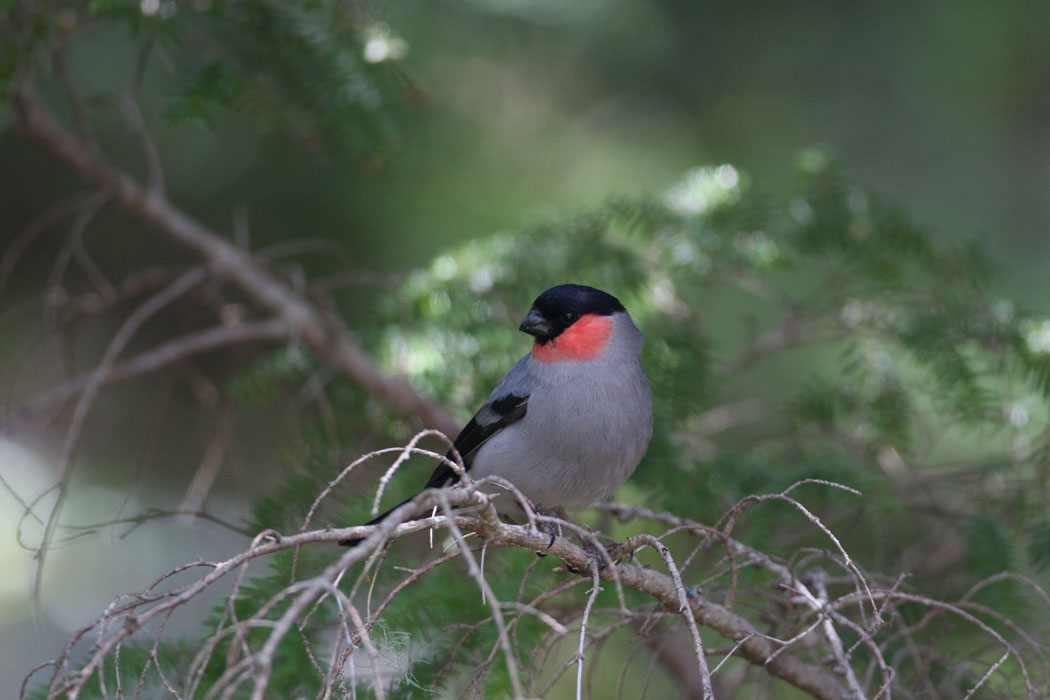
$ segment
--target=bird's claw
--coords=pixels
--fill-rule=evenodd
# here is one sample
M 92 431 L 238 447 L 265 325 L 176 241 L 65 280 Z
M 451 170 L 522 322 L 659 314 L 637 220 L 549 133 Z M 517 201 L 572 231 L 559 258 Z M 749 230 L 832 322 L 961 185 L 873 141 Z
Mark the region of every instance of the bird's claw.
M 536 525 L 538 532 L 548 534 L 550 538 L 545 550 L 549 550 L 554 544 L 558 535 L 560 534 L 560 528 L 557 524 L 546 522 L 541 522 Z M 547 514 L 546 510 L 539 504 L 533 504 L 533 510 L 538 514 L 543 515 Z M 537 552 L 537 556 L 543 557 L 547 555 L 546 551 L 542 552 Z
M 625 543 L 613 542 L 605 547 L 606 556 L 614 563 L 618 563 L 625 558 L 629 558 L 632 554 Z
M 606 569 L 611 562 L 614 566 L 630 553 L 624 544 L 615 542 L 601 547 L 590 541 L 585 541 L 581 544 L 588 557 L 588 572 L 592 568 L 590 564 L 593 560 L 599 572 Z M 577 569 L 570 564 L 566 563 L 566 569 L 571 573 L 578 575 L 583 575 L 587 573 Z
M 550 538 L 549 542 L 546 548 L 547 551 L 552 547 L 557 537 L 557 533 L 553 531 L 549 532 Z M 546 550 L 541 552 L 536 552 L 538 557 L 546 557 L 548 553 Z

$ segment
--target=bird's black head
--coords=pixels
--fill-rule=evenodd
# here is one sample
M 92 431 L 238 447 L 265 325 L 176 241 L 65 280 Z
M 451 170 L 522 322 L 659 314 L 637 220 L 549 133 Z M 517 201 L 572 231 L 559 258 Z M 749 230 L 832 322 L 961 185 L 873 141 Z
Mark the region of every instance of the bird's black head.
M 539 344 L 543 345 L 557 337 L 581 317 L 588 314 L 594 314 L 606 316 L 626 310 L 616 297 L 592 287 L 575 284 L 564 284 L 549 289 L 541 294 L 534 302 L 529 313 L 520 325 L 520 330 L 534 336 Z

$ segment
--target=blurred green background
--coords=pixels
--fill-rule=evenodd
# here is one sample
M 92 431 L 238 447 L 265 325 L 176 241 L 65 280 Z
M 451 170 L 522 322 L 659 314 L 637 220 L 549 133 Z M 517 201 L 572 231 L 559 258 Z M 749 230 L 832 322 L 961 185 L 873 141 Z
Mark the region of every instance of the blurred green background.
M 614 194 L 661 194 L 697 165 L 731 163 L 771 202 L 797 189 L 799 152 L 816 145 L 835 154 L 853 183 L 898 204 L 939 241 L 983 240 L 1000 272 L 991 288 L 1038 313 L 1050 313 L 1050 235 L 1050 51 L 1050 4 L 1037 1 L 929 3 L 726 3 L 590 0 L 559 4 L 537 0 L 360 2 L 355 8 L 375 33 L 373 48 L 394 53 L 378 65 L 376 99 L 383 104 L 377 148 L 337 150 L 322 140 L 288 138 L 285 131 L 219 107 L 173 122 L 172 110 L 193 108 L 173 99 L 173 77 L 162 54 L 146 71 L 141 107 L 161 153 L 172 201 L 219 230 L 244 227 L 254 250 L 295 238 L 331 240 L 346 254 L 340 261 L 323 252 L 302 262 L 310 276 L 324 276 L 350 266 L 361 278 L 398 280 L 454 245 L 551 215 L 594 207 Z M 161 550 L 177 562 L 193 556 L 218 557 L 235 543 L 175 523 L 128 536 L 89 539 L 56 555 L 45 583 L 43 627 L 34 626 L 29 606 L 30 557 L 11 543 L 20 508 L 6 491 L 0 493 L 0 569 L 8 573 L 0 583 L 0 687 L 12 688 L 32 665 L 53 655 L 74 628 L 116 594 L 153 579 L 162 564 L 149 558 Z M 121 416 L 135 417 L 149 402 L 132 391 L 102 405 L 112 427 L 86 441 L 83 479 L 70 519 L 92 521 L 176 502 L 193 472 L 208 422 L 175 412 L 180 430 L 155 447 L 128 504 L 123 466 L 136 462 L 138 427 L 121 432 Z M 0 386 L 18 387 L 3 398 L 7 408 L 53 382 L 45 366 L 55 358 L 41 339 L 40 279 L 46 278 L 63 239 L 59 233 L 36 242 L 16 269 L 2 301 Z M 33 145 L 8 129 L 0 137 L 0 235 L 8 241 L 52 202 L 81 190 L 77 182 Z M 266 428 L 288 418 L 247 410 L 234 468 L 222 475 L 211 507 L 233 519 L 245 513 L 246 501 L 275 479 L 271 455 L 281 447 Z M 137 40 L 122 26 L 108 26 L 79 38 L 66 56 L 71 75 L 88 93 L 125 82 L 135 67 Z M 90 240 L 113 271 L 133 264 L 158 241 L 119 213 L 107 212 L 91 227 Z M 1 444 L 0 473 L 19 493 L 34 494 L 47 482 L 48 457 L 56 448 L 46 434 Z M 142 165 L 103 109 L 97 133 L 118 160 L 137 173 Z M 351 325 L 369 316 L 380 290 L 351 287 L 337 297 Z M 98 563 L 130 560 L 135 564 L 102 577 Z M 190 4 L 164 1 L 164 11 L 190 12 Z
M 537 0 L 475 0 L 468 2 L 362 3 L 368 16 L 384 22 L 406 42 L 401 88 L 387 92 L 396 133 L 390 156 L 368 167 L 300 149 L 220 111 L 211 130 L 193 126 L 162 129 L 166 85 L 161 67 L 150 72 L 156 88 L 145 111 L 158 136 L 174 198 L 205 219 L 227 225 L 235 202 L 247 203 L 254 240 L 284 239 L 292 231 L 344 241 L 358 268 L 396 270 L 419 266 L 448 244 L 515 226 L 535 210 L 594 204 L 611 193 L 660 192 L 694 165 L 730 162 L 775 192 L 791 185 L 799 148 L 825 144 L 839 155 L 858 184 L 895 200 L 940 236 L 984 236 L 1009 270 L 1009 285 L 1035 302 L 1041 299 L 1048 244 L 1050 160 L 1049 57 L 1044 45 L 1050 10 L 1045 3 L 782 3 L 777 5 L 583 0 L 557 5 Z M 47 159 L 8 134 L 3 138 L 4 220 L 12 232 L 61 188 Z M 70 69 L 86 86 L 104 86 L 129 75 L 136 54 L 115 29 L 77 44 Z

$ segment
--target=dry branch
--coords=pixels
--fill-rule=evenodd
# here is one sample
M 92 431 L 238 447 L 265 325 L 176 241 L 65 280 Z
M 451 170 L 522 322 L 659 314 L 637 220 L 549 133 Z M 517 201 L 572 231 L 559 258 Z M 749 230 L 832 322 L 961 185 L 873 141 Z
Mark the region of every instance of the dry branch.
M 656 548 L 666 571 L 633 562 L 606 563 L 569 538 L 538 531 L 533 524 L 515 525 L 499 520 L 481 481 L 464 488 L 428 490 L 397 509 L 380 525 L 306 531 L 286 536 L 268 530 L 256 535 L 249 548 L 221 562 L 194 562 L 167 573 L 140 593 L 120 597 L 97 619 L 79 631 L 58 659 L 33 671 L 51 669 L 48 698 L 76 697 L 88 680 L 108 666 L 116 668 L 123 643 L 159 623 L 143 679 L 151 667 L 168 691 L 189 698 L 204 690 L 206 697 L 226 697 L 250 686 L 256 700 L 266 695 L 278 645 L 290 634 L 300 635 L 326 692 L 356 681 L 345 676 L 345 665 L 357 649 L 368 659 L 371 682 L 380 697 L 388 681 L 372 631 L 392 603 L 411 585 L 426 585 L 424 574 L 461 559 L 481 591 L 492 615 L 471 626 L 452 651 L 452 664 L 462 643 L 486 626 L 493 625 L 498 635 L 487 660 L 475 668 L 474 683 L 481 683 L 501 651 L 516 697 L 526 697 L 530 677 L 552 664 L 553 641 L 541 645 L 542 654 L 523 667 L 518 657 L 517 625 L 525 615 L 540 619 L 556 640 L 579 624 L 578 643 L 544 685 L 548 687 L 573 665 L 577 670 L 577 694 L 583 696 L 583 658 L 587 658 L 590 679 L 608 636 L 625 627 L 645 636 L 655 620 L 673 620 L 687 628 L 693 640 L 693 669 L 703 696 L 714 697 L 712 678 L 732 656 L 748 661 L 756 671 L 785 681 L 817 699 L 890 698 L 902 674 L 883 652 L 918 633 L 917 625 L 877 638 L 891 623 L 869 628 L 857 604 L 880 601 L 879 617 L 897 621 L 896 604 L 920 604 L 932 612 L 920 625 L 930 625 L 934 617 L 947 614 L 972 624 L 1003 650 L 968 682 L 971 695 L 989 682 L 1012 657 L 1025 681 L 1025 698 L 1046 697 L 1047 669 L 1039 683 L 1030 675 L 1024 657 L 1006 635 L 1020 632 L 1006 620 L 983 621 L 977 614 L 985 611 L 967 600 L 972 591 L 954 605 L 900 590 L 903 576 L 887 589 L 845 581 L 846 590 L 837 596 L 819 567 L 805 574 L 711 527 L 666 514 L 619 506 L 607 507 L 621 519 L 644 518 L 669 527 L 662 534 L 630 537 L 625 549 Z M 722 545 L 739 559 L 738 565 L 768 570 L 779 579 L 780 596 L 761 595 L 775 607 L 799 603 L 810 612 L 781 629 L 794 633 L 778 636 L 688 585 L 665 540 L 675 533 L 689 533 Z M 235 579 L 229 605 L 194 663 L 188 686 L 181 690 L 172 669 L 165 670 L 156 654 L 164 623 L 187 604 L 227 577 Z M 341 552 L 333 549 L 331 561 L 317 574 L 298 580 L 295 575 L 251 616 L 238 618 L 232 608 L 248 563 L 281 552 L 350 538 L 365 538 L 361 546 Z M 528 573 L 543 563 L 533 563 L 522 572 L 517 601 L 498 599 L 475 555 L 500 548 L 517 548 L 555 556 L 587 578 L 571 577 L 530 601 L 522 599 Z M 426 528 L 445 528 L 453 539 L 454 551 L 403 573 L 376 608 L 355 602 L 363 586 L 370 590 L 386 557 L 385 544 Z M 325 660 L 313 652 L 303 630 L 318 607 L 329 603 L 338 609 L 338 643 Z M 597 605 L 600 580 L 647 595 L 653 603 L 605 608 Z M 201 687 L 202 673 L 222 639 L 231 641 L 222 675 L 207 688 Z M 411 445 L 376 451 L 357 460 L 318 496 L 315 508 L 346 473 L 364 461 L 385 454 L 440 455 Z M 699 626 L 717 632 L 729 642 L 728 649 L 705 650 L 699 638 Z M 881 680 L 862 672 L 852 652 L 861 643 L 871 651 L 869 667 L 881 669 Z M 162 587 L 174 574 L 207 569 L 196 581 L 166 589 Z M 591 593 L 567 609 L 565 595 L 587 581 L 591 579 Z M 96 639 L 84 661 L 72 663 L 79 639 Z M 354 564 L 368 559 L 348 588 L 341 582 Z M 1021 637 L 1046 664 L 1043 646 L 1023 633 Z M 803 658 L 816 655 L 832 660 L 832 672 Z M 265 642 L 249 642 L 248 630 L 266 628 Z M 859 640 L 846 649 L 839 630 L 847 630 Z M 712 653 L 724 658 L 709 672 L 706 661 Z M 412 519 L 435 510 L 442 514 Z
M 379 371 L 341 320 L 318 303 L 297 291 L 264 265 L 169 202 L 163 192 L 143 186 L 108 162 L 95 148 L 74 136 L 57 123 L 39 97 L 31 91 L 25 91 L 12 96 L 15 127 L 80 176 L 92 183 L 99 191 L 111 195 L 120 206 L 165 236 L 198 255 L 213 274 L 231 281 L 257 305 L 282 319 L 288 326 L 289 334 L 308 345 L 321 360 L 369 393 L 405 416 L 418 419 L 425 425 L 453 434 L 460 427 L 442 407 L 423 398 L 404 379 L 388 377 Z
M 244 662 L 221 683 L 234 685 L 252 678 L 256 698 L 265 686 L 277 633 L 288 633 L 296 617 L 323 593 L 331 591 L 338 574 L 386 540 L 431 527 L 450 527 L 463 554 L 469 555 L 462 532 L 472 532 L 482 537 L 488 548 L 516 547 L 554 555 L 579 571 L 595 571 L 593 559 L 579 546 L 560 536 L 551 545 L 549 536 L 526 527 L 500 522 L 481 493 L 465 489 L 430 490 L 398 509 L 380 526 L 316 530 L 286 537 L 273 533 L 261 533 L 247 550 L 223 562 L 205 565 L 212 569 L 196 582 L 161 593 L 148 593 L 120 598 L 104 615 L 82 631 L 80 636 L 94 630 L 101 635 L 90 660 L 64 681 L 59 674 L 71 662 L 68 654 L 56 662 L 48 696 L 74 695 L 110 654 L 114 654 L 125 640 L 149 622 L 187 603 L 225 576 L 239 569 L 249 560 L 314 543 L 329 542 L 368 535 L 363 545 L 345 552 L 318 577 L 290 583 L 285 595 L 295 595 L 295 602 L 280 620 L 260 654 L 253 656 L 260 664 L 248 674 Z M 697 623 L 711 628 L 739 644 L 739 655 L 816 697 L 839 700 L 844 692 L 840 682 L 825 671 L 780 650 L 763 636 L 745 619 L 700 596 L 684 597 L 684 586 L 670 575 L 637 565 L 621 563 L 600 570 L 600 580 L 620 582 L 624 586 L 652 596 L 669 611 L 694 619 Z M 444 515 L 408 522 L 400 521 L 436 506 L 447 508 L 484 505 L 483 518 Z M 353 626 L 362 641 L 375 618 Z M 479 566 L 471 566 L 474 578 L 486 589 Z M 497 601 L 490 587 L 485 594 L 494 605 Z M 501 639 L 507 640 L 505 626 L 501 626 Z
M 1027 698 L 1045 697 L 1050 669 L 1044 645 L 1010 620 L 970 600 L 973 591 L 951 604 L 902 590 L 903 575 L 886 589 L 871 584 L 834 533 L 788 492 L 745 498 L 713 527 L 671 515 L 620 506 L 607 506 L 620 519 L 643 518 L 668 527 L 662 533 L 636 535 L 619 551 L 632 552 L 649 546 L 658 552 L 663 568 L 613 560 L 595 535 L 570 522 L 530 512 L 524 527 L 500 521 L 483 487 L 499 486 L 525 501 L 512 485 L 494 480 L 472 483 L 458 463 L 416 445 L 426 430 L 406 446 L 372 452 L 351 464 L 320 493 L 297 535 L 259 532 L 247 549 L 221 562 L 196 562 L 176 568 L 139 593 L 119 597 L 96 620 L 76 633 L 58 660 L 38 666 L 29 676 L 51 668 L 47 698 L 77 697 L 92 677 L 105 684 L 107 665 L 116 671 L 116 696 L 125 696 L 119 658 L 126 640 L 152 632 L 152 649 L 138 681 L 143 686 L 151 668 L 168 693 L 177 697 L 229 697 L 250 687 L 253 700 L 266 696 L 284 638 L 300 636 L 325 697 L 356 683 L 344 670 L 357 650 L 367 657 L 371 686 L 383 698 L 388 679 L 373 632 L 390 606 L 410 585 L 425 585 L 426 572 L 463 560 L 491 615 L 466 627 L 447 662 L 450 669 L 468 639 L 489 625 L 497 632 L 487 658 L 475 667 L 471 684 L 476 690 L 502 656 L 515 697 L 524 698 L 533 686 L 530 675 L 544 671 L 548 688 L 574 666 L 578 699 L 594 673 L 606 640 L 621 628 L 647 634 L 667 620 L 685 627 L 693 646 L 674 662 L 681 676 L 695 679 L 699 695 L 713 699 L 716 676 L 731 657 L 746 660 L 755 674 L 776 677 L 819 699 L 889 698 L 900 685 L 902 658 L 914 664 L 923 691 L 932 690 L 928 669 L 936 651 L 919 647 L 915 638 L 945 616 L 961 619 L 995 642 L 995 660 L 976 671 L 959 671 L 958 681 L 967 698 L 990 685 L 993 677 L 1021 676 Z M 164 286 L 129 316 L 97 366 L 23 408 L 2 427 L 5 431 L 73 399 L 78 399 L 63 458 L 66 468 L 86 412 L 102 385 L 133 378 L 218 347 L 252 341 L 302 342 L 326 365 L 325 373 L 338 373 L 401 414 L 450 434 L 459 428 L 442 407 L 421 397 L 405 381 L 382 374 L 335 312 L 272 269 L 266 255 L 253 255 L 196 221 L 167 200 L 159 161 L 131 91 L 119 103 L 131 131 L 138 137 L 149 175 L 145 186 L 111 164 L 91 139 L 90 124 L 81 117 L 81 138 L 60 125 L 32 91 L 14 94 L 14 126 L 95 187 L 95 194 L 49 213 L 30 225 L 0 262 L 0 288 L 22 250 L 52 221 L 77 212 L 72 239 L 54 275 L 58 280 L 73 259 L 98 290 L 84 310 L 111 308 L 127 291 L 110 283 L 85 250 L 79 237 L 93 214 L 109 200 L 198 257 L 198 268 L 160 280 Z M 462 474 L 463 488 L 425 491 L 377 526 L 307 530 L 321 503 L 354 467 L 381 454 L 400 454 L 380 483 L 375 507 L 387 482 L 412 453 L 443 460 Z M 170 301 L 205 281 L 231 282 L 267 321 L 242 321 L 185 335 L 125 361 L 118 360 L 130 337 L 144 321 Z M 804 553 L 785 562 L 729 536 L 748 508 L 770 501 L 786 502 L 834 544 L 834 552 Z M 534 562 L 522 573 L 517 600 L 499 600 L 485 573 L 485 557 L 500 547 L 555 555 L 574 572 L 587 572 L 592 585 L 584 605 L 565 601 L 584 581 L 573 577 L 528 601 L 523 591 Z M 229 601 L 210 636 L 197 652 L 186 679 L 164 668 L 157 652 L 168 620 L 205 592 L 232 579 Z M 452 538 L 452 552 L 410 569 L 395 569 L 402 574 L 372 611 L 373 589 L 387 560 L 384 546 L 413 532 L 443 528 Z M 742 372 L 768 355 L 825 336 L 836 328 L 830 318 L 805 319 L 789 314 L 781 328 L 759 338 L 721 366 L 724 373 Z M 238 616 L 235 604 L 251 562 L 289 550 L 295 551 L 289 582 L 249 616 Z M 364 537 L 360 547 L 333 553 L 321 572 L 297 580 L 300 548 Z M 703 415 L 696 423 L 706 434 L 757 418 L 764 411 L 761 404 L 746 402 Z M 338 609 L 337 641 L 322 653 L 311 648 L 306 626 L 325 604 Z M 517 628 L 527 615 L 543 622 L 550 641 L 528 666 L 521 662 Z M 930 612 L 917 623 L 880 636 L 902 604 L 925 606 Z M 766 570 L 776 578 L 775 592 L 741 585 L 737 571 L 747 568 Z M 230 642 L 220 677 L 205 689 L 204 674 L 221 643 Z M 201 469 L 205 481 L 213 477 L 227 437 L 223 428 Z M 575 653 L 558 660 L 553 641 L 577 630 Z M 667 542 L 683 533 L 700 538 L 683 557 L 673 553 Z M 601 581 L 612 582 L 619 605 L 606 609 L 598 604 Z M 694 573 L 708 548 L 726 553 L 709 571 Z M 725 637 L 725 649 L 704 648 L 701 627 Z M 58 524 L 57 503 L 46 523 L 40 561 Z M 191 583 L 166 587 L 170 578 L 200 568 L 207 571 Z M 1042 681 L 1030 673 L 1021 645 L 1042 662 Z M 560 536 L 551 540 L 550 526 L 573 532 L 594 549 Z M 629 608 L 624 588 L 644 594 L 652 601 Z M 73 660 L 86 638 L 94 641 L 82 662 Z M 845 574 L 835 583 L 820 566 L 826 564 Z M 729 581 L 721 603 L 707 592 Z M 347 573 L 361 561 L 361 569 L 346 586 Z M 854 658 L 858 649 L 869 652 L 865 664 Z M 38 517 L 31 504 L 25 504 L 26 517 Z M 261 644 L 250 632 L 265 630 Z M 708 656 L 723 658 L 710 669 Z M 847 647 L 842 632 L 857 640 Z
M 98 380 L 105 384 L 127 381 L 136 377 L 155 372 L 191 357 L 223 347 L 253 342 L 286 340 L 289 336 L 287 325 L 278 319 L 269 321 L 247 322 L 232 327 L 220 326 L 189 334 L 167 342 L 127 360 L 115 363 Z M 5 432 L 12 432 L 46 412 L 56 409 L 77 396 L 87 388 L 95 375 L 93 371 L 82 374 L 26 404 L 3 423 L 1 428 Z

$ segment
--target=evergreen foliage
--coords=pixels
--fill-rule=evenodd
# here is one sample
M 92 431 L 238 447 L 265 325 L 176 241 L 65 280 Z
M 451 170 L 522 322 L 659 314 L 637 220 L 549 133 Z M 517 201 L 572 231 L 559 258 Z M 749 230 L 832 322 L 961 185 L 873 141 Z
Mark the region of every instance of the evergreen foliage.
M 665 194 L 616 196 L 586 212 L 540 216 L 515 232 L 501 232 L 449 250 L 374 302 L 357 331 L 381 366 L 452 409 L 464 421 L 529 345 L 514 329 L 536 294 L 557 283 L 578 282 L 609 290 L 622 300 L 648 337 L 643 358 L 655 391 L 656 430 L 647 456 L 619 498 L 711 525 L 752 494 L 776 493 L 806 478 L 832 481 L 861 490 L 862 498 L 840 490 L 806 487 L 805 504 L 839 535 L 847 551 L 888 586 L 903 571 L 908 589 L 933 596 L 961 596 L 980 581 L 1004 571 L 1045 571 L 1050 560 L 1047 463 L 1050 380 L 1050 319 L 1036 318 L 989 293 L 993 267 L 979 247 L 944 245 L 896 208 L 851 185 L 834 158 L 818 149 L 800 155 L 798 189 L 791 198 L 772 198 L 731 165 L 696 168 Z M 114 23 L 172 62 L 167 118 L 208 123 L 219 109 L 241 111 L 313 148 L 385 158 L 396 137 L 386 114 L 388 75 L 361 57 L 367 22 L 346 2 L 223 0 L 186 6 L 163 0 L 152 15 L 136 0 L 95 0 L 35 15 L 25 2 L 0 4 L 0 99 L 6 99 L 37 67 L 37 55 L 72 26 Z M 458 561 L 426 573 L 392 602 L 374 633 L 397 698 L 455 694 L 476 684 L 482 697 L 504 697 L 510 687 L 505 667 L 493 659 L 495 634 L 486 605 Z M 330 391 L 335 421 L 350 428 L 341 438 L 308 424 L 283 456 L 285 481 L 255 504 L 250 529 L 295 533 L 318 494 L 343 467 L 333 456 L 406 441 L 417 429 L 346 384 Z M 264 572 L 250 571 L 232 601 L 220 601 L 201 622 L 202 636 L 158 642 L 169 679 L 199 674 L 202 689 L 220 677 L 236 640 L 203 641 L 226 615 L 253 616 L 289 583 L 293 558 L 287 553 L 273 558 Z M 331 606 L 319 606 L 299 632 L 284 638 L 269 690 L 273 697 L 315 696 L 320 676 L 302 641 L 323 650 L 337 632 Z M 735 532 L 788 562 L 828 543 L 784 504 L 764 504 L 749 511 Z M 267 356 L 224 387 L 242 406 L 270 404 L 286 384 L 302 384 L 321 363 L 296 346 Z M 487 576 L 500 599 L 515 599 L 520 585 L 535 596 L 563 583 L 567 576 L 525 551 L 487 552 Z M 122 646 L 120 683 L 127 692 L 164 694 L 162 679 L 146 669 L 150 641 Z M 415 567 L 434 554 L 398 541 L 369 589 L 352 591 L 363 610 L 387 594 L 397 565 Z M 940 655 L 926 668 L 898 667 L 900 686 L 927 684 L 948 695 L 974 672 L 956 673 Z M 1006 581 L 979 588 L 974 599 L 1003 615 L 1033 614 L 1028 590 Z M 341 525 L 363 521 L 372 500 L 342 492 L 342 505 L 330 498 L 313 523 Z M 529 615 L 514 628 L 517 649 L 542 657 L 545 626 Z M 417 458 L 398 475 L 387 502 L 413 491 L 434 465 Z M 299 579 L 322 570 L 337 554 L 316 546 L 297 553 Z M 107 666 L 80 697 L 105 697 L 118 680 Z M 960 627 L 950 644 L 968 654 L 983 641 Z M 583 585 L 561 600 L 575 614 L 588 598 Z M 638 530 L 587 515 L 620 539 Z M 284 599 L 265 615 L 275 621 L 291 601 Z M 721 553 L 699 552 L 698 558 L 714 563 Z M 617 605 L 606 590 L 597 607 Z M 628 605 L 652 605 L 628 592 Z M 725 595 L 717 584 L 704 594 Z M 928 612 L 915 605 L 914 621 Z
M 385 159 L 395 135 L 390 119 L 384 114 L 386 69 L 361 57 L 369 23 L 351 4 L 331 1 L 223 0 L 185 4 L 174 0 L 92 0 L 86 4 L 72 3 L 57 12 L 36 12 L 29 3 L 8 3 L 0 9 L 0 100 L 36 69 L 34 64 L 47 47 L 107 27 L 118 27 L 138 40 L 143 66 L 151 51 L 160 55 L 168 69 L 166 116 L 175 124 L 190 121 L 211 123 L 217 111 L 231 110 L 247 114 L 263 125 L 292 136 L 312 151 Z
M 1033 332 L 1040 324 L 986 296 L 987 269 L 971 251 L 946 248 L 908 224 L 901 214 L 846 185 L 829 165 L 805 171 L 799 196 L 778 207 L 746 186 L 727 166 L 694 172 L 666 197 L 618 198 L 587 213 L 535 221 L 519 232 L 477 240 L 441 256 L 380 302 L 379 324 L 367 334 L 382 364 L 467 415 L 526 348 L 514 329 L 536 291 L 568 279 L 616 291 L 648 335 L 645 363 L 651 375 L 660 418 L 649 454 L 621 498 L 712 524 L 748 494 L 777 492 L 802 479 L 824 479 L 857 487 L 863 500 L 833 489 L 807 491 L 805 500 L 869 569 L 891 573 L 937 551 L 941 543 L 914 538 L 917 529 L 936 528 L 939 538 L 963 537 L 966 555 L 909 578 L 912 590 L 959 594 L 978 580 L 1025 565 L 1046 566 L 1046 527 L 1024 528 L 1046 503 L 1042 469 L 1046 390 L 1037 369 L 1046 356 Z M 435 687 L 453 690 L 467 684 L 495 638 L 491 626 L 471 629 L 489 614 L 461 565 L 432 570 L 393 602 L 377 635 L 400 697 L 428 697 Z M 252 528 L 294 532 L 313 499 L 337 469 L 320 437 L 291 452 L 287 483 L 257 505 Z M 806 546 L 824 546 L 810 529 L 794 527 L 790 508 L 770 505 L 747 516 L 746 536 L 785 556 Z M 309 695 L 316 676 L 296 639 L 288 639 L 272 689 L 283 696 Z M 290 558 L 281 556 L 266 575 L 253 577 L 238 592 L 235 610 L 247 616 L 286 585 Z M 512 598 L 532 555 L 496 551 L 488 555 L 488 577 L 502 597 Z M 268 397 L 268 383 L 284 381 L 290 364 L 284 353 L 244 373 L 235 386 L 237 395 Z M 761 402 L 762 414 L 722 429 L 704 421 L 711 411 L 744 399 Z M 1015 585 L 984 588 L 979 601 L 1024 615 L 1026 597 Z M 542 562 L 526 582 L 537 594 L 565 580 Z M 521 650 L 535 649 L 545 630 L 529 617 L 516 630 Z M 346 508 L 333 506 L 324 517 L 336 525 L 365 518 L 363 501 Z M 187 668 L 196 645 L 185 640 L 164 647 L 175 668 Z M 399 543 L 387 555 L 392 563 L 418 567 L 423 554 Z M 506 679 L 496 663 L 480 689 L 485 697 L 507 692 Z M 324 564 L 334 554 L 316 549 L 301 552 L 300 576 Z M 422 462 L 397 476 L 409 492 L 431 467 Z M 714 337 L 709 328 L 727 318 L 739 317 L 738 333 Z M 329 618 L 318 613 L 306 633 L 322 639 Z M 390 420 L 391 440 L 405 439 L 415 429 Z M 796 380 L 766 385 L 765 367 Z M 131 680 L 141 671 L 128 653 L 121 662 Z M 761 339 L 793 327 L 782 346 Z M 1008 413 L 1020 405 L 1031 407 L 1025 424 Z M 348 416 L 362 407 L 353 404 L 337 409 Z M 226 609 L 220 603 L 204 628 Z

